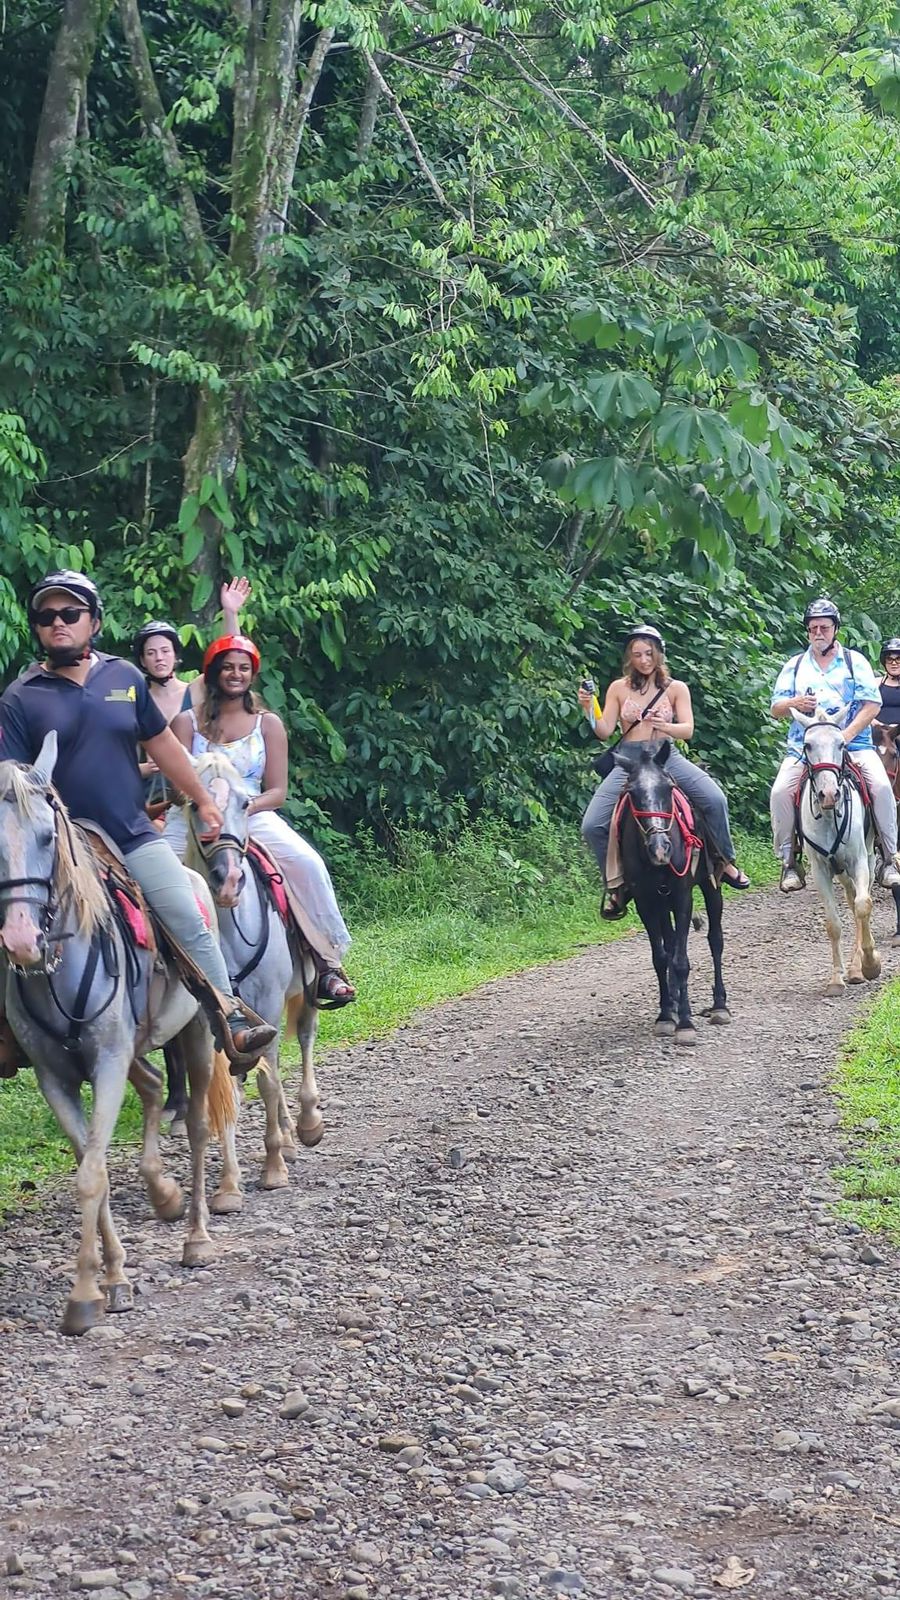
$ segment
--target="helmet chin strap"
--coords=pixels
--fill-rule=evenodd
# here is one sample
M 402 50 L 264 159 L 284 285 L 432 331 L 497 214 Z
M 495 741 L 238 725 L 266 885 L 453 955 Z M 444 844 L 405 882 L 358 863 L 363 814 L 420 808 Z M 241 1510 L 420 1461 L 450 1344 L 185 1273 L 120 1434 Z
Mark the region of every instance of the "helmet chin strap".
M 174 679 L 175 675 L 174 671 L 163 677 L 158 676 L 145 668 L 144 674 L 148 681 L 159 686 L 165 686 Z
M 85 647 L 64 647 L 56 649 L 48 648 L 47 653 L 47 659 L 51 668 L 56 669 L 78 665 L 81 662 L 90 658 L 92 651 L 92 647 L 90 643 Z

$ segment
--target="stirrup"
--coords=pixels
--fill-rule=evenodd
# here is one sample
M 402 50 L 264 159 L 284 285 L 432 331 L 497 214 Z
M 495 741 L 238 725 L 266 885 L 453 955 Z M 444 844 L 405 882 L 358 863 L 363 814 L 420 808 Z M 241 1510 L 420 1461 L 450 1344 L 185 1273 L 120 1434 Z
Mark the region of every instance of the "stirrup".
M 779 888 L 783 889 L 784 876 L 790 871 L 794 872 L 799 880 L 801 887 L 805 889 L 806 885 L 806 881 L 805 870 L 801 861 L 799 859 L 786 862 L 782 864 L 779 884 Z
M 628 908 L 628 900 L 624 885 L 617 885 L 611 890 L 605 888 L 601 897 L 600 916 L 603 921 L 615 921 L 620 920 L 626 916 Z

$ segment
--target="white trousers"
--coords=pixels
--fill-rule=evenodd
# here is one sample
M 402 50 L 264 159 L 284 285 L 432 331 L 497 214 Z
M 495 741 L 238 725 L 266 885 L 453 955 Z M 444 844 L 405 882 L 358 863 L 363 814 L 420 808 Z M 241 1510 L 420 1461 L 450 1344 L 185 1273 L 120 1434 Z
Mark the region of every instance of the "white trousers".
M 803 767 L 801 758 L 791 755 L 783 760 L 771 789 L 770 798 L 770 812 L 775 853 L 784 863 L 791 856 L 794 822 L 794 798 L 802 775 Z M 897 808 L 890 781 L 878 753 L 873 748 L 851 751 L 852 759 L 863 771 L 870 787 L 875 818 L 888 853 L 892 858 L 898 849 Z
M 250 816 L 249 833 L 270 853 L 282 874 L 302 930 L 315 951 L 332 967 L 338 967 L 352 940 L 340 911 L 328 869 L 319 853 L 274 811 L 261 811 Z M 174 807 L 168 811 L 164 837 L 183 860 L 187 843 L 187 824 L 181 811 Z

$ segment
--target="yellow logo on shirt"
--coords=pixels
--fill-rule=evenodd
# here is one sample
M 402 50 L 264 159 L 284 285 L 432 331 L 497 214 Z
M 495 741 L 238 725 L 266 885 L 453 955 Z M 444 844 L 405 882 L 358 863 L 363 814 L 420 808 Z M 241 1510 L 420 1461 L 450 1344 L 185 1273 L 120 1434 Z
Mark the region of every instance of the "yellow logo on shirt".
M 106 702 L 136 702 L 136 689 L 133 684 L 126 689 L 117 688 L 110 691 L 105 697 Z

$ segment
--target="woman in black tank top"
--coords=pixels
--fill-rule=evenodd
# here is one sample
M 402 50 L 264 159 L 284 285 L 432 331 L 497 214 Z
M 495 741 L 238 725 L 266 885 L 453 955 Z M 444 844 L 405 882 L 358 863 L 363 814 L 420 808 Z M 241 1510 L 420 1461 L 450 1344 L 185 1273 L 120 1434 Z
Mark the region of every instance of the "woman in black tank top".
M 890 726 L 900 725 L 900 638 L 895 637 L 886 641 L 881 648 L 880 659 L 884 674 L 880 685 L 881 699 L 881 710 L 878 717 L 879 723 Z

